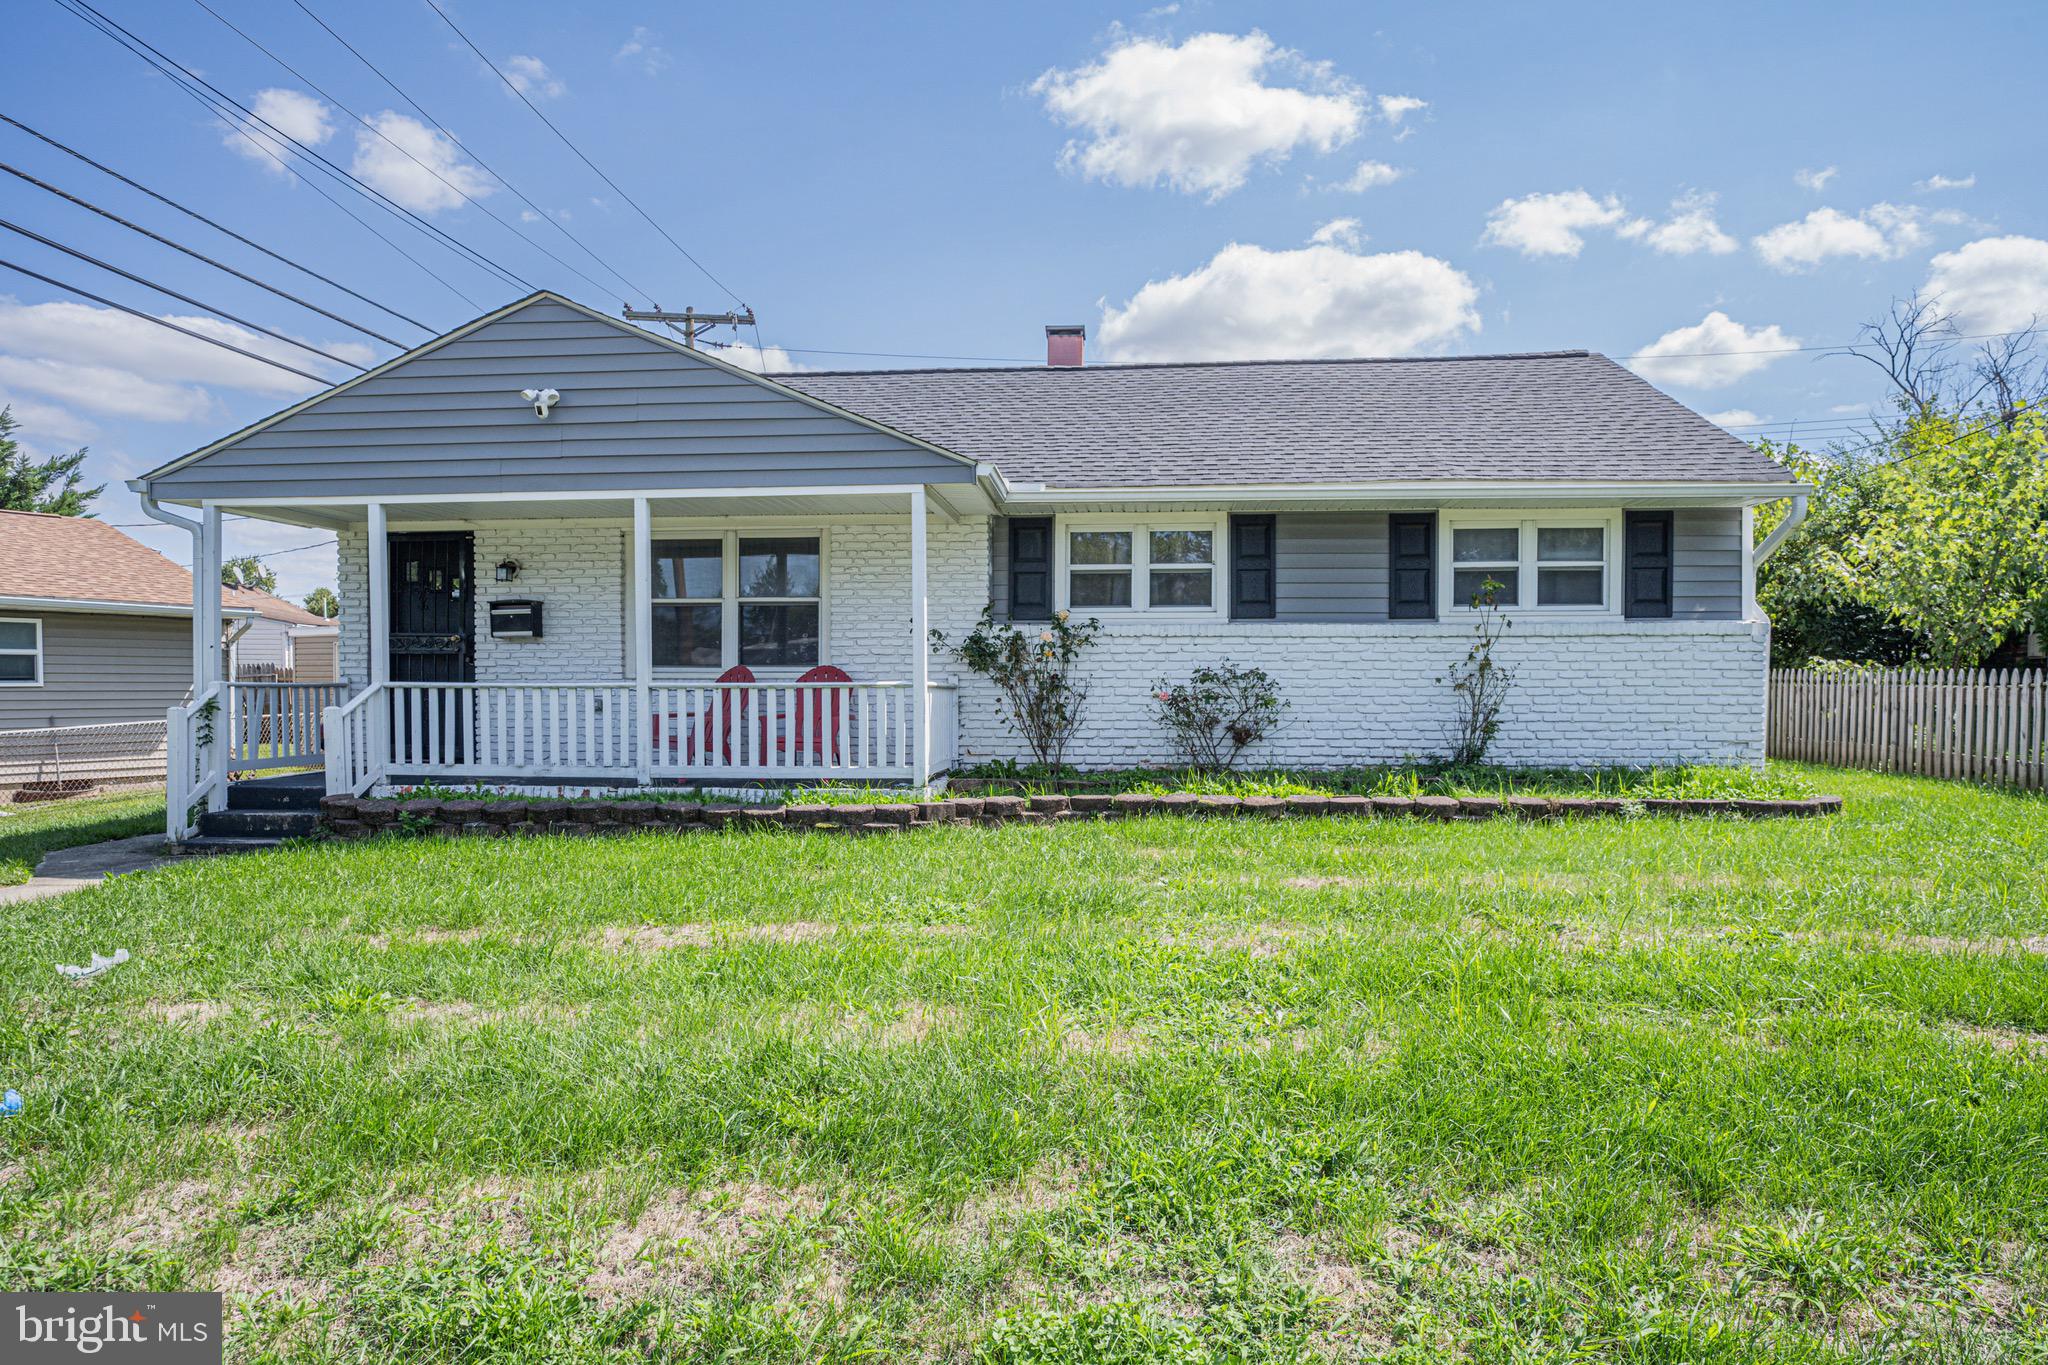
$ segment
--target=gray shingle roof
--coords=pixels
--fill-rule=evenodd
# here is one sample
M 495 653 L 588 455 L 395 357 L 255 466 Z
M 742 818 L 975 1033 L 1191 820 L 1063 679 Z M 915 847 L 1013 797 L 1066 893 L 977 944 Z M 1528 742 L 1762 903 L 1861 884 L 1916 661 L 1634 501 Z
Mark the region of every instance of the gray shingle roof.
M 1784 470 L 1603 355 L 1573 352 L 1424 359 L 1278 361 L 798 373 L 774 376 L 779 382 L 965 456 L 996 464 L 1009 482 L 1081 487 L 1407 481 L 1439 479 L 1793 482 Z

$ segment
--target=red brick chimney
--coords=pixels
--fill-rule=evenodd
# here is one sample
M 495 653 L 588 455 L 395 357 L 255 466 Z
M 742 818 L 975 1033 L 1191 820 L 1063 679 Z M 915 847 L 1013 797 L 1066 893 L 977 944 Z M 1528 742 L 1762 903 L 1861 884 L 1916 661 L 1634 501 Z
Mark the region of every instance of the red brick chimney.
M 1065 366 L 1078 367 L 1084 365 L 1085 325 L 1049 325 L 1045 328 L 1047 341 L 1047 366 Z

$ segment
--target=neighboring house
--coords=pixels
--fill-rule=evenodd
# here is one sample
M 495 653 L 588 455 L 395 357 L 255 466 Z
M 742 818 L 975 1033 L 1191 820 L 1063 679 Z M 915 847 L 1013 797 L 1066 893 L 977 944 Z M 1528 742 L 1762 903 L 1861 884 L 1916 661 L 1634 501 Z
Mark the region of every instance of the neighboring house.
M 1585 352 L 1456 358 L 1083 366 L 1081 328 L 1050 328 L 1046 367 L 758 375 L 545 292 L 513 304 L 135 481 L 147 500 L 203 510 L 194 541 L 207 557 L 207 519 L 233 512 L 339 535 L 342 674 L 370 682 L 328 733 L 329 786 L 357 790 L 397 777 L 658 781 L 844 775 L 917 780 L 960 763 L 1022 753 L 987 687 L 925 644 L 930 627 L 957 639 L 985 608 L 1022 623 L 1068 608 L 1105 626 L 1080 668 L 1091 690 L 1072 759 L 1085 766 L 1168 761 L 1166 737 L 1150 717 L 1151 684 L 1224 659 L 1269 670 L 1292 705 L 1283 730 L 1250 761 L 1321 767 L 1395 760 L 1445 749 L 1452 707 L 1442 677 L 1472 642 L 1474 586 L 1490 575 L 1515 595 L 1505 656 L 1519 669 L 1496 752 L 1511 763 L 1757 762 L 1762 758 L 1769 626 L 1754 604 L 1753 508 L 1807 491 L 1782 469 L 1606 358 Z M 843 669 L 851 684 L 791 686 L 818 664 Z M 758 681 L 711 685 L 737 664 Z
M 281 678 L 302 682 L 337 682 L 338 630 L 336 623 L 276 596 L 259 590 L 229 589 L 227 601 L 250 608 L 255 614 L 242 629 L 230 632 L 231 675 L 238 679 Z
M 134 777 L 163 773 L 165 713 L 190 698 L 194 678 L 193 587 L 187 571 L 106 523 L 94 519 L 0 511 L 0 790 L 73 776 Z M 230 603 L 224 614 L 238 623 L 251 614 L 246 606 Z M 121 727 L 80 731 L 75 727 Z

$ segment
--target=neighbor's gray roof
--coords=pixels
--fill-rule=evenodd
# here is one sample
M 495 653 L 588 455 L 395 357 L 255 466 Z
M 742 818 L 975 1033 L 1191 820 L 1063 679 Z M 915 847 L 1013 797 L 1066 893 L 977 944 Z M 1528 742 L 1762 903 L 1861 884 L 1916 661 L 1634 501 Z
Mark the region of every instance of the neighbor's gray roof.
M 1273 361 L 778 374 L 776 381 L 968 457 L 994 463 L 1010 482 L 1076 487 L 1409 481 L 1440 479 L 1793 482 L 1786 471 L 1603 355 L 1569 352 L 1425 359 Z

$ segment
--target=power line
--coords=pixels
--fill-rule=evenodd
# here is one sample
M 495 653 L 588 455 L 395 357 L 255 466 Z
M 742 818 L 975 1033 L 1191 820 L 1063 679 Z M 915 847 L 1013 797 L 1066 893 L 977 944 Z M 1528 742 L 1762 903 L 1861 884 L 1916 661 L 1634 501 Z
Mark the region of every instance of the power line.
M 265 246 L 132 179 L 102 163 L 4 113 L 0 113 L 0 120 L 128 186 L 285 265 L 428 333 L 436 333 L 436 328 L 396 310 Z
M 518 288 L 532 292 L 533 284 L 455 237 L 281 129 L 89 4 L 89 0 L 54 0 L 58 5 L 130 50 L 178 84 L 189 83 L 188 93 L 259 147 L 264 144 L 247 129 L 259 126 L 268 136 L 352 187 L 382 208 L 442 242 L 464 258 Z
M 4 219 L 0 219 L 0 227 L 141 285 L 152 290 L 324 359 L 362 371 L 365 366 L 198 300 Z
M 324 385 L 331 385 L 331 379 L 284 363 L 129 306 L 65 283 L 13 262 L 0 259 L 0 266 L 74 295 L 166 328 L 192 338 Z
M 536 117 L 595 174 L 627 203 L 697 270 L 744 309 L 749 306 L 740 296 L 709 270 L 635 200 L 600 168 L 528 98 L 524 92 L 455 23 L 436 0 L 428 0 L 429 5 L 442 20 Z
M 439 129 L 450 141 L 508 189 L 530 210 L 548 223 L 633 293 L 652 298 L 651 293 L 632 281 L 564 225 L 556 215 L 542 208 L 507 178 L 493 168 L 428 111 L 390 76 L 329 24 L 302 0 L 293 0 L 297 7 L 362 63 L 425 120 Z
M 201 0 L 194 0 L 195 4 L 264 55 L 352 118 L 494 222 L 589 284 L 595 289 L 605 289 L 600 283 L 535 241 L 515 226 L 493 212 L 462 187 L 337 98 Z M 434 130 L 447 137 L 446 131 L 437 126 Z
M 135 232 L 170 247 L 257 287 L 399 349 L 409 349 L 406 345 L 223 263 L 45 182 L 1 161 L 0 169 L 49 193 L 95 213 Z

